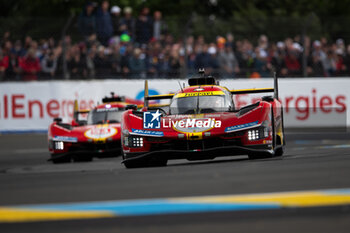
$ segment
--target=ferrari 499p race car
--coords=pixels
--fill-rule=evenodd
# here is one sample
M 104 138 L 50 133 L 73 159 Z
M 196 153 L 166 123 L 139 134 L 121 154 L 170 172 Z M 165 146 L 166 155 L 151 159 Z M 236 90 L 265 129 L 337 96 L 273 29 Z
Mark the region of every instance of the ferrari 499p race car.
M 236 90 L 230 90 L 222 86 L 211 76 L 206 76 L 202 70 L 199 77 L 189 79 L 189 86 L 184 88 L 173 94 L 148 96 L 148 84 L 145 80 L 145 104 L 142 110 L 131 109 L 124 112 L 122 116 L 122 137 L 123 163 L 128 168 L 148 166 L 165 166 L 168 160 L 175 159 L 199 160 L 210 159 L 221 156 L 242 155 L 248 155 L 252 159 L 274 156 L 279 156 L 283 154 L 285 142 L 284 138 L 283 115 L 282 105 L 278 98 L 278 85 L 276 76 L 274 80 L 274 88 L 267 88 Z M 232 96 L 240 94 L 267 93 L 271 91 L 275 95 L 263 96 L 259 102 L 240 108 L 236 108 Z M 149 106 L 148 100 L 171 99 L 170 105 L 161 107 Z
M 77 100 L 75 101 L 74 112 L 74 118 L 70 124 L 62 123 L 62 118 L 55 118 L 49 127 L 48 132 L 49 151 L 51 155 L 50 160 L 54 163 L 60 163 L 74 161 L 91 161 L 94 156 L 98 157 L 115 156 L 120 155 L 121 149 L 121 144 L 120 140 L 121 136 L 121 127 L 120 125 L 122 112 L 129 106 L 124 97 L 116 97 L 113 92 L 111 97 L 106 97 L 102 99 L 102 103 L 91 110 L 78 110 Z M 84 120 L 80 120 L 82 115 L 87 115 Z

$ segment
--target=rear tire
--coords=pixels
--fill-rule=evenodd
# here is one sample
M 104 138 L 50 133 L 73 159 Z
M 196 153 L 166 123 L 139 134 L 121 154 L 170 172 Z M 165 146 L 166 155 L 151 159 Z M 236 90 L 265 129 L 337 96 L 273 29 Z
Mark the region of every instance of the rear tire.
M 283 155 L 284 151 L 284 146 L 282 146 L 278 148 L 275 150 L 275 155 L 273 156 L 278 157 L 279 157 Z

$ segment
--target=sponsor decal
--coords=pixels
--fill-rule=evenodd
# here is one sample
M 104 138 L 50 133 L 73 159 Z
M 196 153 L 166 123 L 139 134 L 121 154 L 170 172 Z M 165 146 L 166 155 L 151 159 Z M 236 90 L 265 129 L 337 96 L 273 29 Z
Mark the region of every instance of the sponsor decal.
M 136 129 L 132 129 L 132 133 L 130 134 L 134 134 L 148 136 L 156 136 L 160 137 L 164 136 L 164 133 L 161 131 L 152 131 L 148 130 Z
M 169 119 L 163 119 L 163 128 L 171 128 L 171 127 L 175 130 L 179 132 L 185 133 L 189 133 L 204 132 L 209 130 L 213 128 L 220 128 L 221 126 L 221 122 L 220 120 L 216 120 L 213 118 L 185 118 L 187 119 L 182 119 L 177 121 L 173 121 Z
M 63 136 L 56 136 L 52 139 L 55 141 L 71 142 L 72 142 L 74 143 L 78 141 L 79 140 L 75 137 Z
M 160 114 L 158 109 L 156 112 L 144 112 L 143 117 L 143 128 L 146 129 L 159 129 L 161 126 L 161 122 L 160 124 L 161 118 L 161 112 Z
M 114 107 L 112 108 L 110 104 L 105 105 L 106 108 L 104 108 L 96 109 L 97 112 L 108 112 L 113 111 L 117 111 L 120 109 L 118 107 Z
M 258 123 L 258 121 L 254 121 L 254 122 L 247 123 L 238 125 L 232 126 L 225 128 L 225 132 L 228 133 L 241 130 L 244 129 L 246 129 L 260 125 Z
M 103 139 L 108 138 L 114 135 L 118 132 L 116 128 L 109 126 L 105 126 L 101 125 L 103 126 L 97 126 L 88 130 L 84 133 L 85 137 L 92 139 Z
M 272 140 L 263 140 L 263 144 L 271 144 L 272 142 Z
M 222 91 L 208 91 L 206 92 L 193 92 L 183 93 L 179 93 L 174 97 L 177 98 L 187 97 L 200 96 L 207 96 L 220 95 L 224 95 L 226 94 Z

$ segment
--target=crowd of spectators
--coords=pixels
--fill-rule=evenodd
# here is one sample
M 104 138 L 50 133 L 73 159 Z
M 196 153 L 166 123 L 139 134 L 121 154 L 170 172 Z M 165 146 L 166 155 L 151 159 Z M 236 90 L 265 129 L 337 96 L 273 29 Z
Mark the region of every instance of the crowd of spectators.
M 350 76 L 350 45 L 346 46 L 343 39 L 337 39 L 335 43 L 329 43 L 326 38 L 312 41 L 306 36 L 303 44 L 299 35 L 294 38 L 287 38 L 283 41 L 271 42 L 266 35 L 261 35 L 255 43 L 246 39 L 236 40 L 231 32 L 224 36 L 217 36 L 215 41 L 207 42 L 202 35 L 195 37 L 190 35 L 177 40 L 169 33 L 167 23 L 163 20 L 161 11 L 156 11 L 151 15 L 149 8 L 145 7 L 135 16 L 131 7 L 121 8 L 117 6 L 110 6 L 108 1 L 103 1 L 100 6 L 92 2 L 86 4 L 78 18 L 77 25 L 82 37 L 81 41 L 73 42 L 68 34 L 63 40 L 56 40 L 52 38 L 33 40 L 29 35 L 22 40 L 13 40 L 9 31 L 1 38 L 0 59 L 0 81 L 66 79 L 139 78 L 182 78 L 195 73 L 200 68 L 205 68 L 206 72 L 224 78 L 252 78 L 269 77 L 274 70 L 281 77 L 300 77 L 306 75 L 311 77 L 344 76 Z M 64 77 L 65 66 L 69 76 Z M 303 60 L 306 66 L 303 73 Z

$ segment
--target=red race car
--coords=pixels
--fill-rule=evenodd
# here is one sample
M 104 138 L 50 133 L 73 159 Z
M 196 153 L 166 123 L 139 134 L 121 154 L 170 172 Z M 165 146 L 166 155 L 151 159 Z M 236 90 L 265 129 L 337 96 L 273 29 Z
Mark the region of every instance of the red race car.
M 184 88 L 173 94 L 148 96 L 148 85 L 145 81 L 145 105 L 142 110 L 130 109 L 124 112 L 122 116 L 122 137 L 123 163 L 128 168 L 148 166 L 165 166 L 170 159 L 180 159 L 195 160 L 212 159 L 220 156 L 247 155 L 252 159 L 274 156 L 279 156 L 283 154 L 285 142 L 284 138 L 283 115 L 282 105 L 278 98 L 278 85 L 276 76 L 274 80 L 274 88 L 267 88 L 236 90 L 230 90 L 220 85 L 213 77 L 204 75 L 203 69 L 198 77 L 189 79 L 189 86 Z M 275 96 L 263 96 L 259 102 L 237 109 L 232 97 L 238 94 L 263 93 L 272 92 Z M 165 106 L 148 106 L 148 100 L 171 99 L 170 105 Z
M 94 156 L 98 157 L 115 156 L 120 155 L 121 149 L 121 144 L 120 140 L 121 136 L 121 127 L 120 125 L 122 112 L 129 106 L 124 97 L 116 97 L 113 92 L 111 97 L 106 97 L 102 99 L 102 103 L 91 110 L 79 110 L 76 100 L 75 102 L 74 111 L 74 118 L 70 124 L 62 123 L 62 118 L 55 118 L 53 123 L 49 127 L 48 133 L 49 151 L 51 155 L 50 160 L 54 163 L 60 163 L 74 161 L 91 161 Z M 80 119 L 85 115 L 85 120 Z M 132 101 L 127 101 L 130 102 L 136 103 Z

